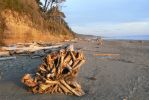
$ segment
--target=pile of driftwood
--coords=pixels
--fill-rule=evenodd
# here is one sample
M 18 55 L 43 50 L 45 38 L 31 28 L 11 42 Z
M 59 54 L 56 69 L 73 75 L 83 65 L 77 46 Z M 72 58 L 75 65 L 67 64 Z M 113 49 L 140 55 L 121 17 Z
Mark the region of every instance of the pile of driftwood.
M 76 78 L 79 70 L 81 66 L 85 61 L 84 55 L 83 55 L 82 51 L 79 50 L 77 51 L 73 49 L 73 45 L 69 45 L 69 46 L 63 49 L 61 49 L 58 51 L 48 54 L 43 60 L 43 62 L 39 67 L 36 73 L 34 74 L 25 74 L 22 79 L 21 81 L 27 86 L 28 86 L 30 90 L 34 93 L 59 93 L 70 94 L 80 96 L 84 95 L 84 93 L 79 84 L 77 83 Z
M 16 59 L 16 57 L 14 56 L 19 55 L 25 56 L 27 55 L 31 57 L 31 58 L 35 58 L 42 57 L 46 55 L 52 51 L 54 51 L 59 48 L 65 47 L 65 45 L 59 44 L 55 45 L 47 44 L 31 43 L 23 43 L 25 44 L 21 43 L 23 44 L 16 44 L 11 46 L 1 47 L 0 48 L 0 62 L 1 60 L 5 60 Z

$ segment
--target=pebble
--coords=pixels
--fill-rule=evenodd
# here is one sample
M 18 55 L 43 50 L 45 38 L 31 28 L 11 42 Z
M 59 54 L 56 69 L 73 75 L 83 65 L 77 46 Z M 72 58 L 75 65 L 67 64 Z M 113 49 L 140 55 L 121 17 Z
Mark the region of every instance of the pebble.
M 88 79 L 92 80 L 96 80 L 96 77 L 91 77 Z

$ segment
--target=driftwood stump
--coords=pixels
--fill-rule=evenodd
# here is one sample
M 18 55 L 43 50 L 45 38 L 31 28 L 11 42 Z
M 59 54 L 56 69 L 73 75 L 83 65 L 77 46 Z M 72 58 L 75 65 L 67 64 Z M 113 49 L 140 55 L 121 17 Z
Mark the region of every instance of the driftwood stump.
M 34 74 L 25 74 L 22 79 L 21 81 L 27 86 L 28 86 L 30 90 L 34 93 L 59 93 L 70 94 L 80 96 L 84 95 L 84 93 L 79 84 L 77 83 L 76 78 L 79 70 L 81 66 L 85 61 L 85 59 L 83 53 L 80 51 L 74 51 L 73 46 L 74 45 L 70 45 L 63 49 L 60 49 L 59 51 L 48 54 L 43 60 L 43 62 L 38 68 L 37 72 Z

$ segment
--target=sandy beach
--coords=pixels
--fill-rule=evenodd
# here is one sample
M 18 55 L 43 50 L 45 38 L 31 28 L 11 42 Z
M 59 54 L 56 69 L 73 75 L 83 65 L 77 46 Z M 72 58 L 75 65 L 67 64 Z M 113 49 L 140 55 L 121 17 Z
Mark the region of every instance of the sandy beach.
M 20 81 L 22 77 L 25 73 L 31 73 L 35 72 L 38 66 L 41 62 L 41 58 L 32 59 L 28 56 L 17 56 L 16 60 L 0 61 L 0 100 L 149 100 L 149 52 L 149 41 L 145 41 L 119 40 L 105 40 L 102 46 L 98 45 L 96 41 L 79 40 L 75 42 L 67 42 L 67 44 L 73 44 L 75 48 L 79 48 L 83 50 L 86 60 L 85 64 L 82 66 L 80 72 L 78 76 L 78 80 L 86 94 L 82 97 L 70 96 L 62 94 L 33 94 L 27 91 L 26 90 L 24 85 Z M 102 57 L 94 54 L 107 53 L 120 54 L 117 56 L 108 56 Z

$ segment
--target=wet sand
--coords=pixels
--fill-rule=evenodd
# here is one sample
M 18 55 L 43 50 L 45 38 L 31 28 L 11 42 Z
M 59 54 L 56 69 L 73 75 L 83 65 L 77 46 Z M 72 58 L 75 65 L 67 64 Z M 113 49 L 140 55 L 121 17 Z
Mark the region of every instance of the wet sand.
M 17 60 L 0 61 L 0 100 L 71 100 L 124 100 L 125 97 L 128 100 L 149 100 L 149 45 L 149 41 L 143 41 L 145 42 L 137 41 L 130 41 L 110 40 L 104 41 L 104 46 L 97 45 L 97 42 L 91 41 L 80 40 L 76 42 L 66 42 L 74 45 L 75 48 L 81 48 L 84 52 L 86 58 L 86 62 L 81 68 L 80 72 L 78 76 L 78 80 L 86 94 L 82 97 L 70 96 L 62 94 L 34 94 L 27 92 L 24 86 L 20 81 L 22 76 L 26 73 L 31 73 L 35 72 L 38 66 L 41 62 L 41 58 L 32 59 L 28 56 L 17 56 Z M 119 56 L 113 57 L 106 57 L 96 56 L 93 54 L 98 54 L 101 53 L 109 53 L 120 54 Z

